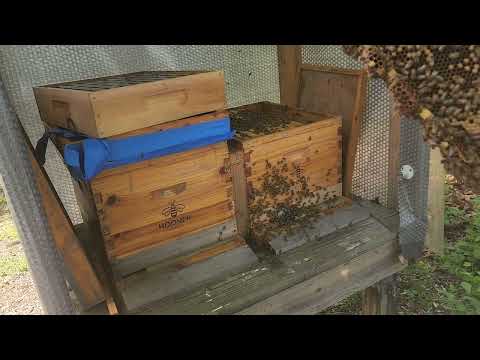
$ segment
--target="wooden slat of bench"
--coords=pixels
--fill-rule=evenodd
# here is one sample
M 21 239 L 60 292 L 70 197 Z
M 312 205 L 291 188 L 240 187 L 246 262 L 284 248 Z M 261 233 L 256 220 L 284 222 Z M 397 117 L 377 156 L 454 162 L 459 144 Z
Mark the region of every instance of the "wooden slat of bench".
M 187 253 L 204 246 L 210 245 L 223 239 L 229 238 L 235 235 L 236 231 L 236 225 L 234 220 L 228 220 L 228 221 L 199 232 L 182 237 L 170 242 L 146 249 L 132 256 L 117 260 L 113 266 L 116 272 L 125 276 L 158 263 L 168 258 L 179 256 Z
M 391 231 L 393 232 L 398 233 L 400 224 L 400 220 L 397 212 L 386 208 L 374 202 L 365 200 L 358 202 L 361 206 L 367 208 L 370 212 L 373 217 L 379 221 Z
M 240 238 L 244 246 L 238 246 L 222 253 L 186 267 L 177 270 L 173 270 L 160 267 L 151 271 L 146 271 L 135 276 L 125 279 L 124 290 L 124 294 L 129 310 L 134 310 L 143 305 L 167 296 L 188 291 L 196 286 L 200 286 L 211 281 L 217 280 L 236 273 L 243 268 L 250 266 L 257 262 L 257 258 L 253 252 L 244 241 Z
M 243 315 L 268 314 L 315 314 L 337 303 L 355 292 L 363 289 L 401 270 L 404 266 L 398 261 L 398 245 L 394 242 L 388 242 L 379 247 L 354 258 L 349 262 L 333 268 L 287 289 L 276 295 L 243 310 L 238 313 Z
M 146 314 L 228 314 L 242 312 L 250 307 L 253 311 L 255 305 L 279 295 L 276 301 L 283 302 L 281 292 L 313 279 L 314 282 L 324 280 L 334 288 L 336 283 L 343 279 L 339 276 L 338 267 L 351 263 L 356 264 L 355 259 L 360 257 L 359 264 L 352 269 L 361 270 L 364 274 L 377 266 L 380 274 L 398 270 L 396 252 L 396 233 L 391 232 L 377 220 L 371 217 L 361 222 L 330 235 L 318 241 L 312 241 L 298 248 L 267 260 L 244 271 L 191 292 L 182 296 L 172 296 L 143 307 L 139 313 Z M 325 297 L 331 299 L 336 297 L 334 290 L 332 295 Z M 312 310 L 320 307 L 316 305 L 308 305 Z M 337 296 L 349 292 L 344 289 Z M 363 283 L 369 284 L 369 280 L 364 278 Z M 377 278 L 378 274 L 374 273 L 370 277 Z M 265 313 L 266 309 L 262 309 L 260 313 Z M 392 265 L 388 271 L 388 264 Z

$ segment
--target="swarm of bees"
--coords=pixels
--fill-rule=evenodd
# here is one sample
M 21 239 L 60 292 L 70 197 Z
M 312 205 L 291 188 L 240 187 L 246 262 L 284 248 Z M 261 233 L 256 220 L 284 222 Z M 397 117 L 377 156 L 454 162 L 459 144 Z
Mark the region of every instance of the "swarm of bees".
M 424 139 L 432 148 L 439 147 L 443 157 L 444 166 L 448 172 L 476 192 L 480 192 L 480 45 L 346 45 L 342 48 L 349 55 L 361 61 L 365 66 L 370 76 L 383 79 L 394 97 L 397 111 L 402 115 L 420 120 L 425 128 Z
M 240 134 L 248 136 L 249 132 L 256 135 L 267 135 L 288 128 L 288 124 L 293 120 L 287 111 L 287 106 L 278 106 L 278 108 L 274 108 L 269 111 L 260 111 L 253 109 L 244 108 L 236 109 L 231 109 L 230 111 L 231 126 Z
M 273 166 L 267 159 L 265 166 L 265 173 L 258 179 L 261 185 L 257 188 L 251 188 L 249 196 L 250 226 L 250 238 L 259 243 L 265 243 L 280 235 L 288 236 L 299 227 L 311 226 L 313 220 L 330 209 L 338 207 L 334 200 L 335 196 L 319 186 L 311 185 L 308 177 L 304 175 L 302 169 L 297 165 L 288 163 L 284 157 Z

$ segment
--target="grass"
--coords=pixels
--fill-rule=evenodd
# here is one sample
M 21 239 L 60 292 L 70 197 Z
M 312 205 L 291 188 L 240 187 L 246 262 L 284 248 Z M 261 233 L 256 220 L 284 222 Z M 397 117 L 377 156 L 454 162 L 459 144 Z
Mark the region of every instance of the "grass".
M 11 216 L 5 215 L 1 216 L 0 217 L 0 241 L 10 241 L 10 242 L 19 240 L 18 239 L 18 234 L 15 226 L 13 222 L 10 217 Z
M 459 314 L 480 314 L 480 197 L 477 197 L 472 200 L 473 206 L 473 212 L 467 222 L 467 226 L 464 235 L 454 241 L 448 244 L 446 254 L 441 259 L 441 268 L 453 276 L 459 279 L 460 283 L 456 284 L 452 284 L 443 292 L 445 296 L 448 309 L 454 313 Z
M 0 185 L 0 215 L 1 215 L 7 212 L 8 214 L 8 207 L 7 200 L 3 189 Z
M 0 257 L 0 277 L 15 275 L 28 271 L 28 265 L 25 256 L 21 255 L 22 256 L 16 255 L 10 255 L 8 256 L 4 256 Z
M 397 293 L 398 315 L 405 315 L 445 314 L 449 313 L 449 311 L 443 291 L 447 289 L 448 284 L 455 284 L 459 281 L 446 272 L 440 269 L 439 264 L 438 257 L 432 256 L 428 256 L 414 264 L 409 266 L 397 276 Z M 326 310 L 321 313 L 326 315 L 330 314 L 341 315 L 341 314 L 350 315 L 360 314 L 362 302 L 361 293 L 356 293 L 335 306 Z
M 8 211 L 5 198 L 3 192 L 0 188 L 0 265 L 0 277 L 15 275 L 28 271 L 28 267 L 26 258 L 21 250 L 14 249 L 14 247 L 19 240 L 18 234 L 14 223 Z

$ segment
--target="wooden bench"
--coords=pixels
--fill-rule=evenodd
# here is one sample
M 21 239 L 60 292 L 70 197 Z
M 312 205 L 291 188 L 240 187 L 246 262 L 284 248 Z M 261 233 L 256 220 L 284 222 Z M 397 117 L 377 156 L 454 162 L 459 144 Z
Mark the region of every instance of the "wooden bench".
M 265 255 L 254 265 L 238 270 L 234 273 L 221 274 L 215 279 L 186 288 L 172 295 L 157 299 L 151 298 L 155 291 L 147 292 L 139 292 L 138 287 L 145 283 L 154 284 L 159 281 L 162 273 L 153 271 L 143 274 L 129 282 L 123 291 L 130 314 L 209 314 L 315 314 L 351 295 L 372 285 L 402 270 L 405 266 L 399 261 L 398 232 L 399 220 L 398 213 L 368 201 L 360 201 L 355 203 L 368 211 L 368 216 L 352 224 L 334 225 L 341 228 L 328 235 L 314 239 L 311 232 L 308 241 L 277 256 Z M 85 313 L 90 314 L 107 314 L 105 306 L 100 305 Z

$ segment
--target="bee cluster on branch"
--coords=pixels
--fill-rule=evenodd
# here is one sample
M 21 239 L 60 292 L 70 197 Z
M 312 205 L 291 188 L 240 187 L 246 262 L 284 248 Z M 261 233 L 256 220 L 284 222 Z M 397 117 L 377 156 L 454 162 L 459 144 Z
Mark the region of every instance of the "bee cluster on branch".
M 420 119 L 425 129 L 424 139 L 432 148 L 439 147 L 443 157 L 443 163 L 447 171 L 476 192 L 480 192 L 480 45 L 343 45 L 346 54 L 359 60 L 364 64 L 370 76 L 383 79 L 386 83 L 395 100 L 396 111 L 407 117 Z

